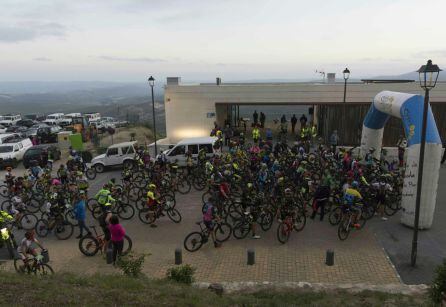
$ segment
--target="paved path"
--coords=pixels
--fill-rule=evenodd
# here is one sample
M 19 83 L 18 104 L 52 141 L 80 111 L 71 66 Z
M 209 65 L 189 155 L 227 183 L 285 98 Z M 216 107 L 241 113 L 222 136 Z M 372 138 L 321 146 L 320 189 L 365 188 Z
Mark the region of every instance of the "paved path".
M 372 232 L 367 229 L 352 233 L 346 242 L 339 241 L 337 237 L 337 228 L 318 221 L 308 220 L 307 225 L 302 232 L 292 234 L 289 242 L 284 246 L 276 240 L 276 222 L 268 233 L 261 232 L 262 239 L 256 240 L 249 238 L 242 240 L 231 239 L 217 250 L 209 243 L 193 254 L 183 250 L 183 262 L 188 263 L 197 268 L 196 276 L 198 281 L 214 282 L 231 281 L 315 282 L 346 283 L 389 284 L 399 283 L 399 279 L 392 265 Z M 135 249 L 139 252 L 151 253 L 146 262 L 144 271 L 148 276 L 164 277 L 166 270 L 174 265 L 174 249 L 182 246 L 185 236 L 199 227 L 194 223 L 201 219 L 201 193 L 193 192 L 187 195 L 178 195 L 177 206 L 183 217 L 181 224 L 175 224 L 166 217 L 162 218 L 155 229 L 141 223 L 136 216 L 130 221 L 124 221 L 123 224 L 134 243 Z M 90 258 L 84 256 L 79 252 L 76 239 L 72 238 L 66 241 L 59 241 L 51 235 L 43 240 L 50 251 L 51 265 L 58 271 L 68 271 L 82 273 L 117 272 L 112 266 L 106 265 L 101 255 Z M 119 172 L 115 171 L 99 175 L 93 185 L 95 190 L 112 176 L 119 177 Z M 325 266 L 325 251 L 332 248 L 335 252 L 335 265 L 331 267 Z M 254 248 L 256 252 L 256 263 L 253 267 L 246 264 L 248 248 Z M 89 219 L 89 225 L 95 222 Z M 75 235 L 79 234 L 76 228 Z

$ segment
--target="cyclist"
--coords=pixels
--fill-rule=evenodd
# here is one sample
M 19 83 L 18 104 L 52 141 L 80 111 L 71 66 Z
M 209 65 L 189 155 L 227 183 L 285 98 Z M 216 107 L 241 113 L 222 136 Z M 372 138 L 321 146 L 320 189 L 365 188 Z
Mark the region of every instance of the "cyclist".
M 110 224 L 110 220 L 112 216 L 112 205 L 111 203 L 107 201 L 106 203 L 101 206 L 102 213 L 99 219 L 99 224 L 104 234 L 104 239 L 105 243 L 103 247 L 103 252 L 106 253 L 106 249 L 111 238 L 111 234 L 109 229 L 108 226 Z
M 22 272 L 28 264 L 28 255 L 34 256 L 35 258 L 38 254 L 36 250 L 33 246 L 34 244 L 38 246 L 43 252 L 45 249 L 41 243 L 35 238 L 35 235 L 34 230 L 30 230 L 25 233 L 25 235 L 17 249 L 17 251 L 23 262 L 23 264 L 19 268 Z
M 383 221 L 387 221 L 387 217 L 384 216 L 384 211 L 386 203 L 386 195 L 388 191 L 392 191 L 392 189 L 391 185 L 387 183 L 387 176 L 381 174 L 380 179 L 380 180 L 371 184 L 372 188 L 376 189 L 376 195 L 375 199 L 377 204 L 377 209 L 378 213 Z
M 26 210 L 26 206 L 23 202 L 22 198 L 20 196 L 16 195 L 11 199 L 11 206 L 9 212 L 14 216 L 14 220 L 19 229 L 21 229 L 21 224 L 19 223 L 21 218 Z
M 260 208 L 259 209 L 258 202 L 256 192 L 252 183 L 248 183 L 247 186 L 246 190 L 244 191 L 243 200 L 243 205 L 245 212 L 245 214 L 247 214 L 251 215 L 252 221 L 251 225 L 252 237 L 254 239 L 260 239 L 260 235 L 256 235 L 256 226 Z M 247 211 L 247 210 L 249 206 L 249 211 Z
M 103 206 L 107 203 L 109 203 L 114 200 L 109 189 L 108 188 L 108 184 L 105 184 L 102 189 L 98 191 L 98 192 L 95 196 L 95 198 L 100 206 L 102 207 Z
M 149 209 L 148 215 L 152 215 L 153 216 L 155 215 L 158 208 L 159 202 L 156 191 L 156 185 L 151 183 L 148 187 L 147 198 L 147 205 Z M 151 224 L 150 227 L 155 228 L 158 226 L 154 223 Z
M 358 190 L 359 184 L 357 181 L 353 181 L 351 185 L 351 187 L 347 188 L 344 194 L 344 204 L 352 210 L 353 210 L 354 214 L 354 222 L 353 226 L 358 229 L 360 226 L 358 222 L 361 216 L 361 209 L 357 206 L 358 201 L 362 200 L 362 197 Z
M 203 215 L 203 222 L 206 227 L 211 235 L 211 237 L 214 243 L 214 247 L 218 248 L 219 247 L 221 246 L 221 243 L 217 242 L 216 238 L 215 229 L 215 221 L 219 221 L 220 219 L 218 215 L 217 209 L 214 205 L 214 200 L 211 196 L 205 204 L 202 211 Z

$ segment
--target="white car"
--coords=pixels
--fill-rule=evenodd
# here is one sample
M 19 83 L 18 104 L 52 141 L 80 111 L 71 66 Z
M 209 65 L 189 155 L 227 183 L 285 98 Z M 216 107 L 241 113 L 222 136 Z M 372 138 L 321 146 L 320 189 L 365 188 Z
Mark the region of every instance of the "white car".
M 0 134 L 2 134 L 6 133 L 6 131 L 7 127 L 5 127 L 2 125 L 0 125 Z
M 135 155 L 136 149 L 136 142 L 126 142 L 122 143 L 116 144 L 109 146 L 105 154 L 102 154 L 93 158 L 90 164 L 94 169 L 95 167 L 96 172 L 100 173 L 104 172 L 105 168 L 111 166 L 115 166 L 124 165 L 125 167 L 129 167 L 133 166 L 134 162 Z
M 64 114 L 62 113 L 56 113 L 52 114 L 49 114 L 43 122 L 44 123 L 48 125 L 59 125 L 60 122 L 64 120 Z
M 215 141 L 218 139 L 215 137 L 198 137 L 192 138 L 183 139 L 170 149 L 162 152 L 166 157 L 167 161 L 171 163 L 176 162 L 180 166 L 186 166 L 186 157 L 185 153 L 189 151 L 191 152 L 194 163 L 196 163 L 199 151 L 203 149 L 206 150 L 206 156 L 211 157 L 215 154 L 217 154 L 214 147 Z M 156 157 L 159 158 L 160 154 Z M 152 145 L 150 143 L 150 148 Z
M 11 126 L 16 125 L 16 124 L 20 119 L 21 121 L 21 115 L 5 115 L 3 116 L 2 116 L 0 121 L 0 125 L 8 127 Z
M 19 161 L 21 161 L 26 150 L 33 146 L 31 141 L 27 138 L 15 143 L 5 143 L 0 146 L 0 161 L 3 166 L 9 166 L 16 167 Z

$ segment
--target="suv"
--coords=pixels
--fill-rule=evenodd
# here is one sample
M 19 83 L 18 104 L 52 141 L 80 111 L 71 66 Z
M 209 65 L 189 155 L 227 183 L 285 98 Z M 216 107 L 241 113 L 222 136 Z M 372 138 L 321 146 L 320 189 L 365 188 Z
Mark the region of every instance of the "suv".
M 54 161 L 59 160 L 60 160 L 61 156 L 61 152 L 57 146 L 49 144 L 43 144 L 41 145 L 37 145 L 30 148 L 24 153 L 23 158 L 23 164 L 25 168 L 29 168 L 33 164 L 30 162 L 34 161 L 38 161 L 39 165 L 43 167 L 42 162 L 41 156 L 44 149 L 45 149 L 50 153 L 51 153 L 54 159 Z
M 109 146 L 105 154 L 102 154 L 92 159 L 91 164 L 95 169 L 97 173 L 102 173 L 106 167 L 112 166 L 123 165 L 126 167 L 131 167 L 134 163 L 135 154 L 137 145 L 136 146 L 136 142 L 126 142 L 122 143 L 116 144 Z
M 27 138 L 26 138 L 18 142 L 12 143 L 5 143 L 0 146 L 0 165 L 3 167 L 7 166 L 16 167 L 19 161 L 21 161 L 27 149 L 33 146 L 31 141 Z
M 16 124 L 20 119 L 21 121 L 21 115 L 5 115 L 1 117 L 0 124 L 4 126 L 9 126 L 16 125 Z

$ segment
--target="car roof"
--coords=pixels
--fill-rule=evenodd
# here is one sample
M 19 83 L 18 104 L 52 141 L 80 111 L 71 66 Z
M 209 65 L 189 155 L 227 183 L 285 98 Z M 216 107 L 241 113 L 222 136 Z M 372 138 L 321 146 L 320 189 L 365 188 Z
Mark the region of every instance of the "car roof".
M 133 142 L 125 142 L 112 145 L 107 148 L 116 148 L 121 147 L 134 145 L 134 144 L 138 142 L 135 141 L 131 141 Z
M 215 137 L 195 137 L 193 138 L 188 138 L 184 139 L 177 143 L 177 145 L 190 144 L 208 144 L 208 143 L 212 144 L 218 139 Z

